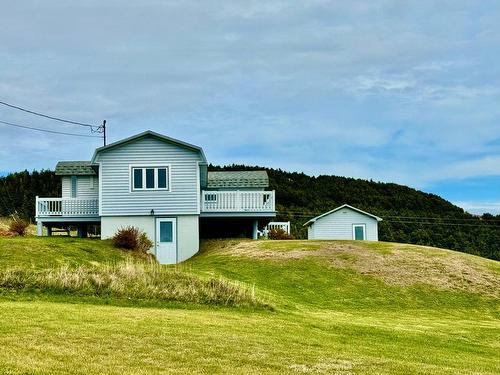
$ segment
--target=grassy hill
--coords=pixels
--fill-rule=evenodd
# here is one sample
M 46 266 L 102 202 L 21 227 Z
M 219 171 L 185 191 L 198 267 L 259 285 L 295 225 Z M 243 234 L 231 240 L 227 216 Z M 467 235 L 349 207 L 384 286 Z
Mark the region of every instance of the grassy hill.
M 418 244 L 451 249 L 500 260 L 500 217 L 487 214 L 480 217 L 468 213 L 437 195 L 427 193 L 402 185 L 329 175 L 309 176 L 303 173 L 289 172 L 278 169 L 232 165 L 223 167 L 209 166 L 214 170 L 266 169 L 270 179 L 270 188 L 276 190 L 278 220 L 291 221 L 293 234 L 299 238 L 306 238 L 307 234 L 303 224 L 313 217 L 321 214 L 346 203 L 376 215 L 384 219 L 379 226 L 381 240 L 390 242 Z
M 200 282 L 200 289 L 208 286 L 203 281 L 224 280 L 238 291 L 251 291 L 259 303 L 252 305 L 236 303 L 222 305 L 216 300 L 182 301 L 176 306 L 174 297 L 166 302 L 155 294 L 140 295 L 128 291 L 122 295 L 98 293 L 94 296 L 69 294 L 63 289 L 46 289 L 44 283 L 37 289 L 2 290 L 0 299 L 0 369 L 9 374 L 34 373 L 38 374 L 95 373 L 120 374 L 181 373 L 229 373 L 420 374 L 497 374 L 500 370 L 500 360 L 497 355 L 500 330 L 500 308 L 499 299 L 500 263 L 471 255 L 433 248 L 400 244 L 320 241 L 273 241 L 216 240 L 205 242 L 197 256 L 178 266 L 153 268 L 161 275 L 165 273 L 191 277 Z M 114 249 L 105 241 L 52 238 L 8 238 L 0 240 L 0 276 L 14 268 L 45 274 L 61 267 L 66 261 L 77 270 L 93 267 L 109 272 L 110 260 L 121 265 L 124 257 L 141 268 L 145 261 Z M 171 283 L 161 287 L 175 289 L 182 278 L 168 276 Z M 129 273 L 113 273 L 116 281 Z

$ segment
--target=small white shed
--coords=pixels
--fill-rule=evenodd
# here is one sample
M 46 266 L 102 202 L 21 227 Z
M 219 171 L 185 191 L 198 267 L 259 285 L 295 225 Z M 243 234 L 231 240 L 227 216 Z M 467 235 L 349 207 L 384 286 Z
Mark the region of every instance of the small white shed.
M 308 227 L 308 240 L 316 239 L 321 240 L 325 239 L 338 240 L 359 240 L 378 241 L 378 222 L 383 220 L 381 218 L 346 204 L 314 218 L 303 225 Z

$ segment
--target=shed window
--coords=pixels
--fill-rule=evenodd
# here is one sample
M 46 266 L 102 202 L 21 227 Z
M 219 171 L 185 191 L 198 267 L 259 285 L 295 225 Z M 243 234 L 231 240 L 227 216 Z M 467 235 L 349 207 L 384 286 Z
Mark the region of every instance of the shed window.
M 131 175 L 133 180 L 131 186 L 132 184 L 132 190 L 169 190 L 169 167 L 133 167 Z

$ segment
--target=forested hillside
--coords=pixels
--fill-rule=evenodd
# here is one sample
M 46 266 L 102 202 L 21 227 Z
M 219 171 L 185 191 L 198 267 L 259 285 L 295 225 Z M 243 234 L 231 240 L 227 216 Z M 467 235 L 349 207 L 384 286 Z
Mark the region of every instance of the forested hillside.
M 462 209 L 433 194 L 428 194 L 408 187 L 390 183 L 384 183 L 334 176 L 323 176 L 313 177 L 300 173 L 292 173 L 274 169 L 266 169 L 270 178 L 270 188 L 276 190 L 277 200 L 278 220 L 292 221 L 292 233 L 299 238 L 306 237 L 306 230 L 302 225 L 311 218 L 343 204 L 347 203 L 372 213 L 385 219 L 380 225 L 380 240 L 433 246 L 463 251 L 495 259 L 500 259 L 500 216 L 485 215 L 478 217 L 467 213 Z M 7 216 L 16 211 L 23 216 L 33 218 L 35 196 L 54 197 L 60 196 L 60 179 L 52 171 L 30 172 L 24 171 L 0 178 L 0 216 Z M 222 170 L 263 169 L 265 168 L 237 165 L 221 167 L 211 165 L 209 170 Z
M 31 172 L 25 171 L 10 174 L 4 177 L 0 177 L 0 216 L 7 216 L 16 213 L 23 217 L 33 219 L 35 215 L 35 198 L 37 195 L 43 197 L 61 197 L 61 178 L 52 171 L 45 170 L 40 172 L 36 171 Z

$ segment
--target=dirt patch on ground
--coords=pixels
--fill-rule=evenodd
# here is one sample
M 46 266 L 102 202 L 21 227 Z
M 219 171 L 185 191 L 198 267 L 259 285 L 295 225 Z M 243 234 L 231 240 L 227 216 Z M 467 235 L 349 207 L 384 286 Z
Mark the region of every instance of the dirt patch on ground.
M 312 364 L 291 364 L 289 367 L 293 372 L 302 373 L 328 374 L 341 375 L 349 375 L 353 374 L 353 364 L 351 361 L 343 360 L 337 360 L 323 360 L 320 362 Z
M 389 284 L 406 286 L 418 284 L 430 285 L 439 289 L 458 290 L 476 292 L 495 297 L 500 298 L 500 273 L 484 264 L 487 260 L 449 251 L 419 246 L 391 244 L 355 244 L 351 242 L 283 241 L 256 242 L 252 241 L 236 241 L 230 245 L 223 247 L 219 251 L 236 256 L 246 256 L 259 259 L 281 261 L 313 257 L 325 259 L 332 267 L 353 269 L 362 274 L 378 277 Z
M 402 248 L 394 247 L 389 254 L 381 254 L 370 249 L 356 246 L 344 246 L 340 248 L 331 245 L 329 252 L 334 255 L 330 260 L 335 267 L 352 268 L 363 274 L 379 277 L 387 283 L 395 285 L 403 285 L 426 284 L 441 289 L 456 289 L 477 292 L 500 298 L 500 292 L 498 288 L 500 281 L 499 275 L 483 265 L 478 264 L 465 255 L 457 254 L 448 254 L 444 252 L 443 256 L 438 256 L 406 247 Z

